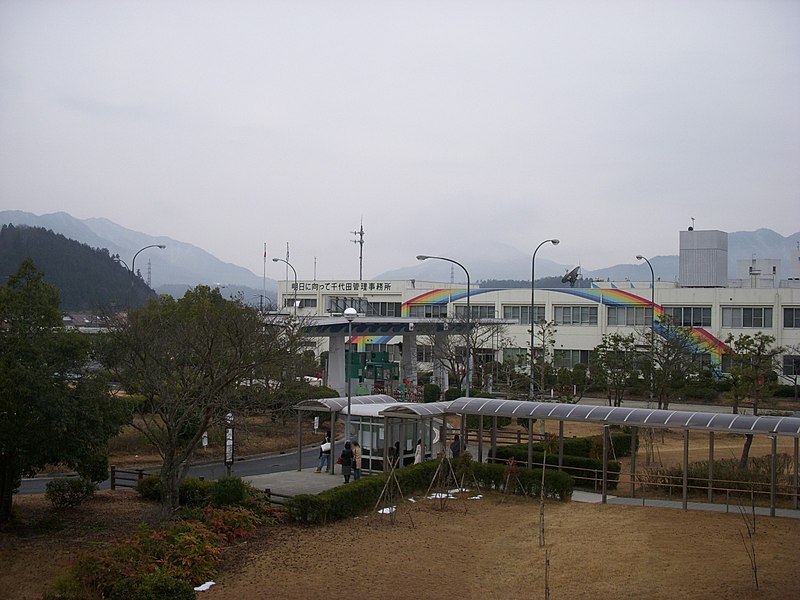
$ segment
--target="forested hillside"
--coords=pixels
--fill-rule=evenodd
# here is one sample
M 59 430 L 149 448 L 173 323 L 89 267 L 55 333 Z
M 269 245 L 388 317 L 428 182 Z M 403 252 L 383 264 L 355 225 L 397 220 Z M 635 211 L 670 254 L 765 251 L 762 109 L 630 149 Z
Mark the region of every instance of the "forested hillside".
M 127 269 L 112 258 L 107 249 L 95 249 L 45 229 L 37 227 L 16 226 L 8 224 L 0 228 L 0 280 L 5 284 L 9 275 L 14 273 L 26 257 L 32 258 L 37 269 L 43 273 L 46 281 L 59 289 L 62 311 L 114 311 L 123 310 L 131 306 L 142 306 L 147 299 L 155 294 L 140 277 L 134 277 Z

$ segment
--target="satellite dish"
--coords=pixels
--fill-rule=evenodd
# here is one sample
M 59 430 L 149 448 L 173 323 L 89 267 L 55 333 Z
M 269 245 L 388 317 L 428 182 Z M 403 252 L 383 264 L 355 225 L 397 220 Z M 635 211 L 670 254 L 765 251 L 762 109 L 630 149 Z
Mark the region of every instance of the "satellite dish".
M 564 283 L 569 283 L 571 288 L 574 287 L 576 281 L 578 277 L 580 269 L 580 265 L 574 268 L 563 276 L 561 282 Z

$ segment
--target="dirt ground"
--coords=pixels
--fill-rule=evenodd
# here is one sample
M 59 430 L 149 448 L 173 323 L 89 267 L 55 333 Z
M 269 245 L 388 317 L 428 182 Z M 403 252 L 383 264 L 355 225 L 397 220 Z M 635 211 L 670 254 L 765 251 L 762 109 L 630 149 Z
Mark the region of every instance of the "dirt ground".
M 800 598 L 800 520 L 757 517 L 755 543 L 759 590 L 755 589 L 751 566 L 742 537 L 748 537 L 744 518 L 735 511 L 728 514 L 611 505 L 547 502 L 545 512 L 546 546 L 538 547 L 539 507 L 535 500 L 491 494 L 477 500 L 450 500 L 442 511 L 437 501 L 401 502 L 393 523 L 387 516 L 368 515 L 323 527 L 280 526 L 262 530 L 259 535 L 226 550 L 224 563 L 212 589 L 198 594 L 199 599 L 300 598 L 478 598 L 545 598 L 545 574 L 551 598 L 748 599 Z M 80 553 L 123 537 L 140 521 L 155 522 L 157 508 L 127 491 L 103 491 L 75 509 L 56 514 L 43 496 L 16 496 L 14 502 L 19 524 L 13 529 L 0 532 L 0 597 L 11 600 L 40 598 L 49 583 Z M 656 434 L 654 456 L 661 465 L 679 464 L 683 455 L 681 433 Z M 717 458 L 739 457 L 742 437 L 717 435 L 714 450 Z M 691 437 L 690 460 L 705 460 L 708 456 L 707 436 Z M 761 456 L 769 453 L 769 440 L 756 438 L 750 455 Z M 599 430 L 565 424 L 566 436 L 596 434 Z M 620 491 L 625 491 L 630 461 L 624 458 Z M 557 434 L 557 423 L 548 424 L 548 430 Z M 788 440 L 778 451 L 791 452 Z
M 199 595 L 210 600 L 237 600 L 243 598 L 374 598 L 406 600 L 410 598 L 545 598 L 546 550 L 549 554 L 548 586 L 551 598 L 590 599 L 606 598 L 691 599 L 783 599 L 800 597 L 800 557 L 795 550 L 800 537 L 800 520 L 757 518 L 756 551 L 760 590 L 755 590 L 750 565 L 740 534 L 748 534 L 741 515 L 588 504 L 547 502 L 545 512 L 546 547 L 538 544 L 539 508 L 537 501 L 491 494 L 478 500 L 450 500 L 442 512 L 437 501 L 402 502 L 393 525 L 387 517 L 367 516 L 321 528 L 280 527 L 251 544 L 249 552 L 240 546 L 229 553 L 226 568 L 210 591 Z

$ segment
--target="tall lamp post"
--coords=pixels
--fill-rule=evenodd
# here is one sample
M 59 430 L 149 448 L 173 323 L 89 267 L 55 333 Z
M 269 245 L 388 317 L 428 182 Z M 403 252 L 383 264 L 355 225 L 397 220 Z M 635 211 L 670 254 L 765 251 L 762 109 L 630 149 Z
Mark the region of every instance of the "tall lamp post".
M 467 325 L 466 348 L 466 367 L 465 371 L 466 385 L 466 391 L 465 396 L 470 398 L 471 374 L 471 317 L 470 294 L 471 289 L 470 282 L 470 275 L 466 268 L 460 263 L 452 259 L 438 256 L 418 255 L 417 260 L 423 261 L 429 259 L 434 259 L 441 260 L 455 264 L 465 271 L 467 282 Z
M 649 402 L 652 403 L 654 391 L 654 370 L 655 366 L 654 349 L 655 321 L 655 304 L 654 300 L 655 286 L 655 282 L 654 271 L 652 265 L 648 259 L 642 255 L 636 255 L 637 260 L 644 260 L 648 265 L 651 275 L 651 326 L 650 339 L 651 347 L 650 352 L 651 364 Z
M 535 288 L 535 260 L 537 252 L 544 244 L 549 243 L 556 245 L 560 244 L 560 239 L 547 239 L 538 244 L 533 253 L 531 263 L 531 293 L 530 316 L 531 329 L 530 342 L 530 350 L 531 354 L 530 361 L 530 399 L 535 400 L 534 389 L 534 383 L 535 361 L 534 357 L 535 331 Z M 544 399 L 544 367 L 542 373 L 542 399 Z
M 349 441 L 351 434 L 351 372 L 352 352 L 350 352 L 350 360 L 348 360 L 347 352 L 345 352 L 346 379 L 347 383 L 347 405 L 346 428 L 345 441 Z M 357 315 L 357 311 L 353 307 L 349 307 L 344 310 L 344 315 L 348 322 L 348 338 L 347 343 L 350 347 L 352 336 L 352 323 Z
M 293 272 L 294 276 L 294 298 L 293 302 L 294 306 L 294 315 L 296 318 L 297 312 L 297 291 L 298 287 L 297 282 L 297 273 L 294 267 L 287 260 L 280 258 L 276 258 L 271 259 L 275 262 L 282 262 L 289 266 Z
M 152 244 L 144 247 L 140 249 L 134 254 L 131 265 L 131 273 L 136 277 L 135 265 L 135 261 L 138 254 L 145 250 L 149 248 L 155 248 L 164 249 L 167 247 L 162 244 Z

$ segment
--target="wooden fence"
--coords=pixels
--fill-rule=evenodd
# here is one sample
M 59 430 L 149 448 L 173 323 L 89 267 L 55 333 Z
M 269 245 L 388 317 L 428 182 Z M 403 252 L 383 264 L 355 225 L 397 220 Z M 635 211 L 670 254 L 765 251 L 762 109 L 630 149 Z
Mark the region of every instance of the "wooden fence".
M 110 468 L 110 487 L 112 491 L 118 488 L 129 488 L 134 489 L 137 485 L 145 476 L 145 471 L 141 469 L 137 469 L 133 470 L 129 469 L 120 469 L 113 465 Z

